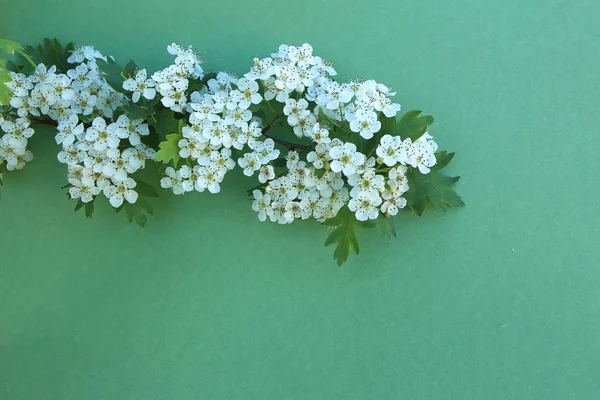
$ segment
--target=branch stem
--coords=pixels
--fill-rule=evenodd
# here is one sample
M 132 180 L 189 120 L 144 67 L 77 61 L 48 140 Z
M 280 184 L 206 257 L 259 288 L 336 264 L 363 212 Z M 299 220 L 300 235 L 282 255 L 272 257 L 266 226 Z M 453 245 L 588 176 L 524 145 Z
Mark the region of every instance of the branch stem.
M 296 149 L 309 149 L 313 147 L 310 145 L 306 145 L 289 142 L 272 136 L 266 133 L 271 129 L 281 116 L 280 114 L 276 114 L 276 117 L 267 125 L 262 129 L 262 135 L 273 140 L 274 142 L 279 144 L 289 149 L 289 150 Z

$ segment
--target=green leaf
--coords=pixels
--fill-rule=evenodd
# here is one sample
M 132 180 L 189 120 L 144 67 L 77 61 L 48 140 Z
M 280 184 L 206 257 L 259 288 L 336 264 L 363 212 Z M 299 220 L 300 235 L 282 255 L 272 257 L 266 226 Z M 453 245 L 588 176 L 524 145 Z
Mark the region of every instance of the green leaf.
M 274 166 L 272 167 L 281 168 L 286 167 L 287 163 L 286 159 L 283 156 L 272 161 L 271 164 Z
M 159 197 L 159 193 L 155 187 L 145 182 L 138 179 L 136 179 L 136 184 L 135 191 L 140 195 L 146 197 Z
M 455 154 L 456 153 L 449 153 L 446 151 L 441 151 L 436 153 L 435 152 L 436 160 L 436 164 L 435 166 L 431 168 L 431 172 L 434 173 L 439 171 L 447 166 L 452 160 Z
M 87 218 L 92 218 L 94 213 L 94 201 L 92 201 L 85 204 L 85 214 Z
M 1 51 L 9 55 L 14 55 L 17 50 L 23 49 L 23 47 L 18 43 L 14 41 L 7 39 L 0 39 L 0 51 Z
M 11 90 L 4 84 L 12 79 L 11 78 L 9 74 L 6 70 L 0 69 L 0 105 L 9 105 Z
M 172 160 L 174 167 L 177 167 L 180 158 L 179 153 L 180 148 L 178 144 L 182 137 L 178 134 L 171 134 L 167 136 L 167 140 L 160 143 L 159 146 L 160 150 L 156 154 L 155 161 L 162 162 L 165 164 L 169 164 Z
M 426 131 L 429 125 L 434 124 L 434 118 L 430 115 L 426 115 L 420 116 L 421 112 L 420 110 L 412 110 L 405 113 L 397 124 L 392 128 L 392 132 L 396 135 L 399 135 L 402 139 L 409 138 L 414 142 L 422 136 Z
M 461 198 L 452 188 L 458 181 L 460 177 L 450 177 L 437 173 L 422 174 L 417 170 L 411 168 L 407 173 L 409 189 L 404 195 L 410 208 L 420 216 L 422 215 L 426 208 L 428 199 L 434 205 L 444 211 L 448 208 L 466 206 Z
M 83 207 L 84 207 L 85 203 L 83 203 L 81 199 L 78 199 L 78 200 L 75 207 L 74 211 L 77 211 Z
M 166 139 L 167 135 L 178 132 L 178 128 L 179 122 L 175 117 L 173 111 L 168 109 L 160 109 L 153 115 L 156 121 L 153 125 L 156 131 L 159 136 L 161 141 Z
M 185 123 L 183 120 L 179 120 L 178 129 L 178 133 L 171 134 L 166 136 L 166 140 L 158 144 L 160 149 L 157 153 L 155 159 L 157 161 L 162 161 L 165 165 L 173 161 L 173 164 L 176 168 L 180 158 L 179 153 L 180 149 L 178 143 L 183 137 L 181 132 L 183 127 Z
M 149 114 L 148 110 L 146 110 L 142 108 L 137 104 L 133 103 L 129 103 L 128 105 L 122 107 L 125 112 L 129 118 L 134 119 L 142 119 L 146 120 L 148 118 Z
M 345 206 L 338 213 L 336 217 L 323 222 L 323 225 L 328 226 L 336 226 L 335 230 L 326 238 L 325 246 L 337 243 L 333 256 L 339 266 L 346 262 L 349 256 L 351 247 L 357 255 L 360 253 L 360 247 L 358 238 L 356 234 L 356 227 L 358 223 L 353 213 Z
M 121 71 L 123 75 L 127 78 L 129 78 L 134 77 L 137 70 L 139 69 L 137 65 L 134 60 L 130 59 L 129 61 Z
M 153 209 L 149 203 L 142 197 L 139 197 L 136 203 L 132 204 L 126 202 L 123 207 L 125 210 L 126 216 L 130 223 L 134 222 L 140 226 L 145 227 L 147 220 L 147 215 L 153 215 Z M 121 210 L 117 210 L 118 213 Z
M 397 235 L 394 218 L 392 215 L 388 217 L 384 214 L 380 214 L 377 220 L 377 224 L 384 235 L 390 241 L 392 237 L 396 237 Z
M 115 90 L 128 95 L 128 92 L 124 90 L 122 86 L 125 79 L 126 79 L 126 75 L 123 68 L 122 68 L 111 58 L 107 56 L 107 61 L 100 59 L 96 60 L 98 67 L 103 73 L 104 77 L 109 85 Z

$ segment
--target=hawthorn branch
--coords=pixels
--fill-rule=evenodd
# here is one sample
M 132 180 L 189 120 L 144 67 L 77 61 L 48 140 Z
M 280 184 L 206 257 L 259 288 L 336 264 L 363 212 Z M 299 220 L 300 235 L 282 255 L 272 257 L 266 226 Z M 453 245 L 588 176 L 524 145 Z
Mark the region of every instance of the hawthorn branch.
M 271 129 L 281 116 L 281 115 L 277 114 L 275 118 L 267 125 L 261 131 L 262 135 L 273 140 L 274 142 L 279 144 L 291 150 L 296 149 L 309 149 L 313 147 L 310 145 L 306 145 L 289 142 L 272 136 L 266 133 Z
M 48 119 L 32 119 L 31 122 L 32 126 L 34 124 L 39 124 L 53 126 L 55 127 L 59 124 L 55 121 Z

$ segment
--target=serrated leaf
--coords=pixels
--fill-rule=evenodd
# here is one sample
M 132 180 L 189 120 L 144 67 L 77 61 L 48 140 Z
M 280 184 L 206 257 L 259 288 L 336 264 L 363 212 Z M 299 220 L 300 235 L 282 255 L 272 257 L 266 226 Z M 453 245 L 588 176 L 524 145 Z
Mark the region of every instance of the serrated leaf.
M 176 119 L 172 110 L 166 109 L 160 109 L 155 113 L 154 117 L 156 121 L 154 124 L 154 127 L 161 141 L 166 139 L 167 135 L 178 132 L 179 120 Z
M 92 218 L 94 213 L 94 201 L 92 201 L 85 204 L 85 214 L 87 218 Z
M 96 62 L 105 79 L 110 86 L 115 90 L 125 94 L 130 94 L 124 90 L 122 86 L 124 81 L 123 68 L 118 64 L 111 58 L 108 56 L 106 61 L 102 59 L 97 59 Z
M 356 234 L 356 227 L 358 223 L 353 213 L 345 206 L 338 213 L 336 217 L 323 222 L 323 225 L 330 226 L 337 226 L 336 229 L 326 238 L 325 246 L 337 243 L 333 256 L 339 266 L 346 262 L 349 256 L 351 247 L 357 255 L 360 253 L 360 246 L 358 238 Z
M 148 118 L 149 114 L 148 110 L 144 109 L 137 104 L 136 104 L 132 102 L 122 107 L 125 112 L 129 118 L 134 119 L 141 119 L 145 120 Z
M 427 130 L 428 126 L 434 123 L 434 118 L 430 115 L 425 115 L 421 116 L 421 110 L 412 110 L 405 113 L 397 124 L 392 129 L 393 135 L 399 135 L 402 139 L 409 138 L 414 142 L 422 136 Z
M 461 198 L 452 188 L 458 181 L 460 177 L 450 177 L 437 173 L 421 174 L 418 170 L 412 169 L 407 172 L 409 189 L 404 195 L 410 208 L 414 210 L 420 217 L 426 209 L 428 199 L 434 205 L 445 211 L 450 207 L 462 207 L 466 205 Z
M 122 76 L 123 74 L 126 78 L 130 78 L 135 76 L 136 71 L 139 69 L 137 65 L 134 60 L 130 59 L 129 61 L 122 70 Z
M 381 231 L 388 240 L 391 240 L 392 238 L 397 236 L 394 218 L 392 215 L 388 217 L 383 214 L 380 214 L 377 220 L 377 223 Z
M 9 55 L 14 55 L 16 51 L 22 49 L 23 47 L 18 43 L 14 41 L 7 39 L 0 39 L 0 51 L 1 51 Z
M 147 215 L 153 215 L 153 210 L 151 206 L 144 198 L 140 197 L 137 202 L 133 204 L 129 203 L 124 203 L 123 207 L 125 210 L 127 218 L 130 222 L 134 222 L 140 226 L 145 227 L 147 220 Z
M 78 199 L 78 200 L 75 206 L 74 211 L 77 211 L 83 207 L 84 207 L 85 203 L 83 203 L 81 199 Z
M 171 134 L 166 136 L 166 141 L 159 143 L 160 150 L 156 152 L 155 161 L 162 162 L 166 164 L 173 162 L 174 167 L 176 167 L 180 159 L 179 151 L 180 149 L 178 144 L 182 137 L 181 135 L 177 134 Z
M 136 184 L 135 191 L 140 195 L 146 197 L 159 197 L 159 194 L 156 188 L 149 184 L 145 182 L 138 179 L 136 179 Z
M 447 166 L 452 160 L 455 154 L 456 153 L 449 153 L 446 151 L 442 151 L 435 153 L 436 159 L 436 165 L 431 168 L 431 173 L 434 173 L 439 171 Z

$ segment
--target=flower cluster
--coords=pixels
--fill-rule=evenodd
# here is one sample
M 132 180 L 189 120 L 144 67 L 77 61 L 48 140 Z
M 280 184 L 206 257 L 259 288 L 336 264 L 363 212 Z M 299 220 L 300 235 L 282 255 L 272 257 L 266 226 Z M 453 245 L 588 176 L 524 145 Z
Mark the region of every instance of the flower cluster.
M 314 144 L 314 149 L 306 155 L 306 161 L 290 162 L 288 157 L 287 173 L 266 185 L 263 190 L 254 191 L 253 209 L 259 213 L 259 219 L 265 220 L 267 216 L 273 221 L 289 223 L 298 218 L 305 219 L 311 216 L 319 220 L 333 218 L 345 203 L 360 221 L 377 218 L 380 213 L 394 215 L 407 204 L 402 196 L 408 189 L 406 165 L 418 167 L 422 174 L 437 162 L 434 153 L 438 147 L 427 133 L 413 143 L 409 137 L 403 141 L 397 136 L 383 135 L 375 152 L 377 157 L 361 153 L 354 142 L 341 140 L 356 134 L 369 141 L 381 128 L 380 116 L 395 117 L 401 107 L 390 99 L 395 94 L 385 85 L 372 80 L 339 83 L 330 78 L 336 74 L 332 66 L 313 54 L 311 45 L 305 44 L 299 47 L 283 45 L 268 58 L 254 60 L 254 64 L 246 78 L 258 80 L 264 88 L 265 99 L 284 103 L 283 113 L 298 138 L 309 137 Z M 336 136 L 334 131 L 344 131 L 344 123 L 348 131 Z M 321 114 L 326 117 L 321 125 Z M 291 158 L 298 159 L 297 153 Z
M 187 107 L 188 99 L 185 93 L 189 85 L 190 79 L 201 79 L 203 76 L 203 70 L 200 64 L 202 60 L 191 46 L 186 49 L 174 43 L 168 46 L 167 51 L 172 55 L 176 56 L 174 63 L 164 69 L 154 73 L 151 80 L 146 80 L 146 75 L 145 71 L 137 75 L 134 82 L 130 81 L 126 81 L 123 87 L 127 90 L 134 92 L 133 101 L 137 102 L 136 98 L 139 98 L 139 94 L 143 94 L 147 99 L 153 99 L 157 89 L 162 97 L 160 102 L 166 107 L 177 112 L 183 112 Z M 156 85 L 156 90 L 152 88 Z
M 0 157 L 7 161 L 7 169 L 23 167 L 24 162 L 32 159 L 31 153 L 26 151 L 27 139 L 34 133 L 28 124 L 44 117 L 57 122 L 56 143 L 62 146 L 57 159 L 67 165 L 70 197 L 89 203 L 101 192 L 107 197 L 113 207 L 118 208 L 126 201 L 133 204 L 137 200 L 136 183 L 129 175 L 144 167 L 146 159 L 154 159 L 155 151 L 141 143 L 141 137 L 149 134 L 148 126 L 141 119 L 132 120 L 122 113 L 115 122 L 111 122 L 117 109 L 126 102 L 125 96 L 115 90 L 107 83 L 98 67 L 96 59 L 108 59 L 89 45 L 74 50 L 67 61 L 74 66 L 64 74 L 55 72 L 57 67 L 40 64 L 30 76 L 11 72 L 11 81 L 6 84 L 12 91 L 11 106 L 19 117 L 14 121 L 4 121 L 2 128 L 6 133 L 0 146 Z M 89 127 L 83 127 L 89 121 Z
M 180 157 L 188 163 L 177 170 L 169 166 L 166 171 L 167 176 L 161 180 L 161 187 L 171 189 L 176 195 L 195 190 L 200 192 L 207 190 L 212 193 L 220 192 L 220 184 L 228 171 L 234 168 L 236 164 L 232 157 L 232 149 L 240 153 L 237 163 L 243 170 L 244 175 L 250 176 L 260 170 L 259 178 L 263 182 L 274 177 L 273 167 L 265 165 L 278 158 L 280 153 L 272 139 L 262 137 L 261 120 L 249 110 L 250 106 L 262 102 L 262 97 L 258 92 L 258 83 L 245 78 L 238 79 L 221 71 L 216 77 L 207 81 L 207 85 L 202 90 L 191 93 L 188 106 L 190 113 L 187 124 L 182 128 L 182 136 L 178 143 Z M 244 153 L 241 150 L 250 150 Z
M 34 130 L 30 126 L 30 121 L 26 118 L 20 117 L 13 121 L 5 120 L 0 114 L 0 129 L 5 133 L 0 140 L 0 167 L 5 161 L 7 170 L 19 170 L 23 168 L 27 162 L 30 162 L 33 158 L 31 151 L 27 150 L 27 143 L 29 138 L 34 134 Z

